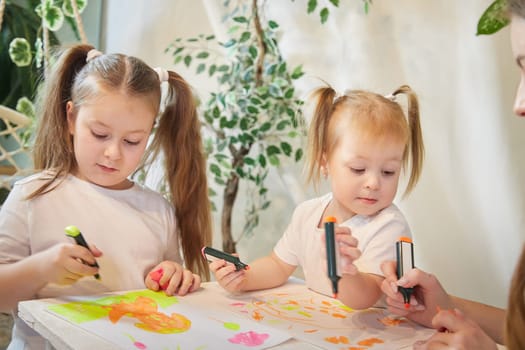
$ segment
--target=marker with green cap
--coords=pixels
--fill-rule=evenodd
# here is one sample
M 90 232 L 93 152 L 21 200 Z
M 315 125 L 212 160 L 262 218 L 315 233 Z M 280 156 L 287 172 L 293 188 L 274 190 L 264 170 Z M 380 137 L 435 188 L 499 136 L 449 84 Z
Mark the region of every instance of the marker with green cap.
M 89 250 L 90 250 L 88 245 L 79 229 L 75 226 L 74 225 L 70 225 L 65 228 L 66 236 L 72 237 L 78 245 L 82 246 Z M 99 266 L 95 260 L 95 264 L 89 264 L 89 266 L 95 267 L 99 268 Z M 97 272 L 94 276 L 96 279 L 100 279 L 100 276 Z

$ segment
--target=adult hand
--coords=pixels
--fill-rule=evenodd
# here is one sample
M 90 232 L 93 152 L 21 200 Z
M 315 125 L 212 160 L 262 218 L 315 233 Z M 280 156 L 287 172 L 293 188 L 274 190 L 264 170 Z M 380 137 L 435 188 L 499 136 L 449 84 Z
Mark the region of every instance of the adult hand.
M 459 309 L 445 310 L 441 311 L 433 318 L 432 323 L 433 327 L 442 331 L 437 332 L 427 340 L 415 343 L 413 348 L 417 350 L 452 349 L 463 350 L 471 349 L 482 350 L 492 350 L 497 349 L 496 343 L 485 333 L 481 329 L 474 321 L 467 319 Z
M 149 289 L 157 291 L 161 289 L 164 290 L 167 295 L 184 295 L 200 288 L 201 279 L 199 275 L 194 274 L 189 270 L 185 268 L 180 264 L 173 261 L 166 260 L 159 264 L 148 273 L 145 280 L 145 284 Z
M 444 309 L 452 309 L 454 306 L 452 298 L 449 296 L 435 276 L 416 268 L 412 269 L 399 280 L 397 278 L 395 261 L 386 261 L 381 264 L 381 269 L 385 277 L 381 285 L 381 289 L 387 297 L 386 300 L 389 311 L 395 314 L 406 317 L 427 327 L 432 327 L 432 319 L 439 308 Z M 398 286 L 409 288 L 414 286 L 414 292 L 411 297 L 409 307 L 406 309 L 402 294 L 398 290 Z

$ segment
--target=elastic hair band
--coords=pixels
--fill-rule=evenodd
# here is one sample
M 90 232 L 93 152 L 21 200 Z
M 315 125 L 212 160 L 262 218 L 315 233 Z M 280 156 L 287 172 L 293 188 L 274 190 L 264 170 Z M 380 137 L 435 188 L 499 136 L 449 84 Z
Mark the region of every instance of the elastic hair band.
M 169 79 L 169 75 L 168 71 L 160 67 L 157 67 L 153 69 L 157 74 L 161 83 L 163 82 L 167 82 Z
M 346 95 L 345 93 L 336 92 L 335 96 L 334 94 L 333 102 L 334 102 L 340 98 Z
M 87 54 L 86 59 L 86 63 L 97 57 L 102 55 L 103 53 L 95 49 L 91 49 Z
M 384 97 L 394 102 L 396 102 L 396 96 L 392 94 L 388 94 L 390 95 L 385 95 Z

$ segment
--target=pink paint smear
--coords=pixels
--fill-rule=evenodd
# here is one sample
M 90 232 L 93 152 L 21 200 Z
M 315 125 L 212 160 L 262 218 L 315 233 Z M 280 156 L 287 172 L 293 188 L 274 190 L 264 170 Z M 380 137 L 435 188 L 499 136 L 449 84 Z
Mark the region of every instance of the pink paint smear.
M 237 344 L 241 344 L 249 346 L 255 346 L 262 345 L 267 338 L 269 338 L 269 334 L 263 333 L 259 334 L 253 331 L 248 331 L 250 332 L 244 332 L 236 334 L 234 337 L 227 339 L 232 343 Z

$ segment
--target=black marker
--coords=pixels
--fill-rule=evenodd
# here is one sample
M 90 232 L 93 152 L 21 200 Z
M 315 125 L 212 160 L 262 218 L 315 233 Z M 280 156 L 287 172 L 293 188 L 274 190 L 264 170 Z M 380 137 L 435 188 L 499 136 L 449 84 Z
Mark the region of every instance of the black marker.
M 338 291 L 338 282 L 341 277 L 338 271 L 339 252 L 335 240 L 335 235 L 334 226 L 336 222 L 336 218 L 331 216 L 325 218 L 324 223 L 325 232 L 326 250 L 327 258 L 328 276 L 332 283 L 333 297 L 337 299 Z
M 239 257 L 231 255 L 211 247 L 202 247 L 202 253 L 205 258 L 210 262 L 222 259 L 235 265 L 237 271 L 244 269 L 245 270 L 249 270 L 249 265 L 246 264 L 240 261 Z
M 413 244 L 411 239 L 407 237 L 400 237 L 396 244 L 397 271 L 398 278 L 401 278 L 404 274 L 409 272 L 414 267 Z M 410 307 L 410 297 L 413 292 L 413 288 L 407 288 L 398 286 L 398 289 L 403 296 L 404 302 L 407 309 Z
M 65 228 L 66 236 L 68 236 L 74 238 L 76 243 L 81 246 L 85 247 L 86 249 L 90 250 L 88 245 L 79 229 L 75 226 L 71 225 L 72 226 L 68 226 Z M 95 267 L 99 268 L 99 266 L 95 260 L 95 263 L 91 265 L 90 263 L 89 266 Z M 94 276 L 96 279 L 100 279 L 100 276 L 97 272 Z

